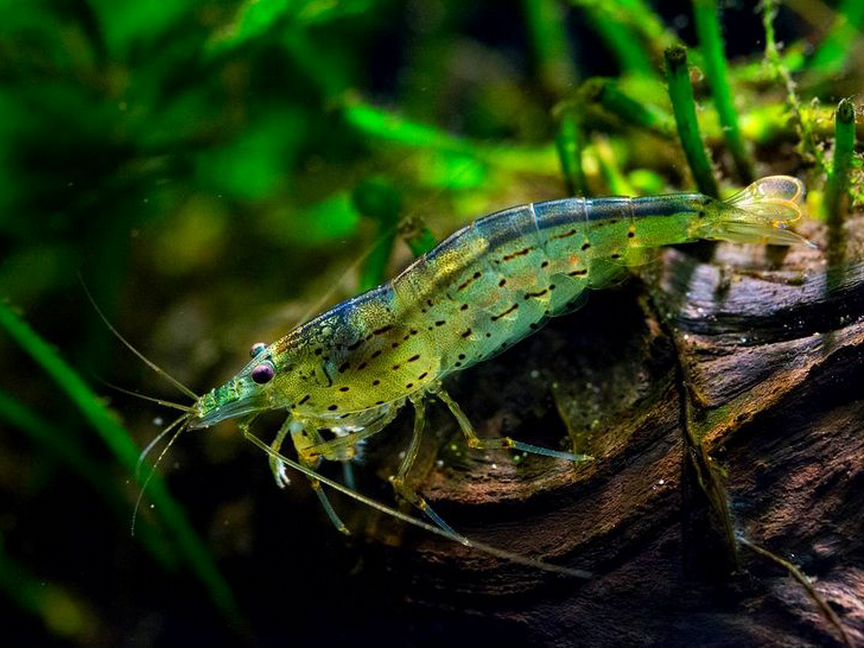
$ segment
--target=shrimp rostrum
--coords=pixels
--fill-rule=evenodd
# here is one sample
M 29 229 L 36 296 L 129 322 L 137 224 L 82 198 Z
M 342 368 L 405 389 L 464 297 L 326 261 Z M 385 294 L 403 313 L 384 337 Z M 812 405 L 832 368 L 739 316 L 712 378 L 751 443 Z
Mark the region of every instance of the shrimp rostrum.
M 322 460 L 348 461 L 357 455 L 361 441 L 383 430 L 409 400 L 415 412 L 413 434 L 402 462 L 391 481 L 396 494 L 413 504 L 443 530 L 458 537 L 411 486 L 409 474 L 420 445 L 428 399 L 438 399 L 453 413 L 471 450 L 507 448 L 578 463 L 590 457 L 530 445 L 510 438 L 481 438 L 443 386 L 446 377 L 491 357 L 536 331 L 547 319 L 576 309 L 587 290 L 608 287 L 662 246 L 706 239 L 787 245 L 807 242 L 787 226 L 801 216 L 802 182 L 784 175 L 760 179 L 727 201 L 691 193 L 634 198 L 569 198 L 514 207 L 478 220 L 455 233 L 384 285 L 340 304 L 269 345 L 255 344 L 250 363 L 223 385 L 198 398 L 183 427 L 204 428 L 237 417 L 249 437 L 248 425 L 257 414 L 267 410 L 283 411 L 287 417 L 271 446 L 270 462 L 277 484 L 286 484 L 285 466 L 278 451 L 289 436 L 330 518 L 340 530 L 346 531 L 312 472 Z

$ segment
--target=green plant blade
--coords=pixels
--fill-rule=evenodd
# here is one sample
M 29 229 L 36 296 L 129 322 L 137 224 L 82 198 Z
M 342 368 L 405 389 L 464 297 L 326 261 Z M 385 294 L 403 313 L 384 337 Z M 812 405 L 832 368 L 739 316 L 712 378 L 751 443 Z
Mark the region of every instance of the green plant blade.
M 54 381 L 63 393 L 71 400 L 113 453 L 117 460 L 134 476 L 140 451 L 129 434 L 103 402 L 53 348 L 28 326 L 8 305 L 0 303 L 0 325 L 15 341 Z M 155 474 L 149 484 L 148 493 L 155 513 L 173 535 L 179 549 L 193 571 L 206 587 L 213 601 L 232 623 L 239 624 L 241 620 L 231 589 L 220 573 L 206 546 L 193 529 L 183 509 L 169 493 L 164 481 Z
M 694 0 L 694 14 L 707 77 L 711 87 L 714 101 L 729 150 L 735 163 L 740 180 L 746 185 L 753 181 L 753 163 L 740 129 L 738 116 L 729 79 L 729 73 L 720 21 L 720 11 L 716 0 Z
M 116 514 L 128 520 L 128 502 L 117 488 L 108 470 L 97 461 L 90 457 L 77 439 L 65 434 L 54 425 L 8 394 L 0 390 L 0 421 L 23 432 L 46 453 L 90 484 L 96 494 L 103 499 Z M 142 520 L 137 529 L 140 540 L 156 561 L 169 570 L 177 568 L 177 559 L 175 550 L 157 531 L 155 527 L 147 520 Z

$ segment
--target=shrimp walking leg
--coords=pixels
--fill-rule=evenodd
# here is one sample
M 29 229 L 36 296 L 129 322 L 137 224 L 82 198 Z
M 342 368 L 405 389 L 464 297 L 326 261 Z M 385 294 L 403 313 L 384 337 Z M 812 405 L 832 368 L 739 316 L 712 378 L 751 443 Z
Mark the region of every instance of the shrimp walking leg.
M 574 454 L 550 449 L 514 440 L 509 437 L 504 437 L 489 439 L 482 439 L 478 437 L 470 421 L 459 406 L 443 388 L 439 387 L 434 393 L 448 408 L 456 419 L 468 444 L 469 448 L 482 450 L 503 449 L 511 449 L 558 459 L 579 462 L 593 459 L 589 455 Z
M 283 488 L 290 484 L 290 480 L 287 475 L 285 463 L 279 459 L 274 455 L 269 455 L 269 462 L 271 471 L 278 487 Z M 292 421 L 289 419 L 282 425 L 270 447 L 274 452 L 278 454 L 287 435 L 289 434 Z
M 322 443 L 319 433 L 315 430 L 308 430 L 302 421 L 294 419 L 289 419 L 280 431 L 287 429 L 290 433 L 296 449 L 300 463 L 311 470 L 315 470 L 320 462 L 321 458 L 309 452 L 309 448 Z M 310 483 L 327 515 L 335 527 L 342 533 L 346 535 L 351 534 L 336 512 L 318 480 L 310 477 Z
M 428 518 L 444 531 L 456 537 L 462 537 L 432 509 L 421 495 L 417 493 L 409 479 L 410 472 L 417 457 L 422 439 L 423 431 L 425 427 L 425 403 L 422 397 L 411 400 L 415 410 L 414 427 L 410 443 L 396 475 L 389 477 L 396 494 L 404 499 L 424 513 Z

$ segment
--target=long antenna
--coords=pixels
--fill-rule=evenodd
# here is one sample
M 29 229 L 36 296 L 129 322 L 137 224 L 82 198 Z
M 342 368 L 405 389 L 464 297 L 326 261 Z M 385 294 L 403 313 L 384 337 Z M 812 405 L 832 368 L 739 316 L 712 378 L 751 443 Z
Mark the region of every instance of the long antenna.
M 139 351 L 119 333 L 107 318 L 99 307 L 96 302 L 80 274 L 77 276 L 88 299 L 99 316 L 108 329 L 133 353 L 149 367 L 157 373 L 163 376 L 184 394 L 197 401 L 199 397 L 196 393 L 162 369 Z

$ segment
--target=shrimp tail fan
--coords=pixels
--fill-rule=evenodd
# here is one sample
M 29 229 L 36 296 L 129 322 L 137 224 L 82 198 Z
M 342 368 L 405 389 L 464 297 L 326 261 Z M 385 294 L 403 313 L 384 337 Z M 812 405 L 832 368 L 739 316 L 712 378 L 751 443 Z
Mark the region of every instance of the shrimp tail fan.
M 708 220 L 709 229 L 704 238 L 730 241 L 740 243 L 753 243 L 783 245 L 797 245 L 802 244 L 815 247 L 809 240 L 788 228 L 791 224 L 801 218 L 805 188 L 802 182 L 795 177 L 779 175 L 761 178 L 728 199 L 717 204 L 716 218 Z

